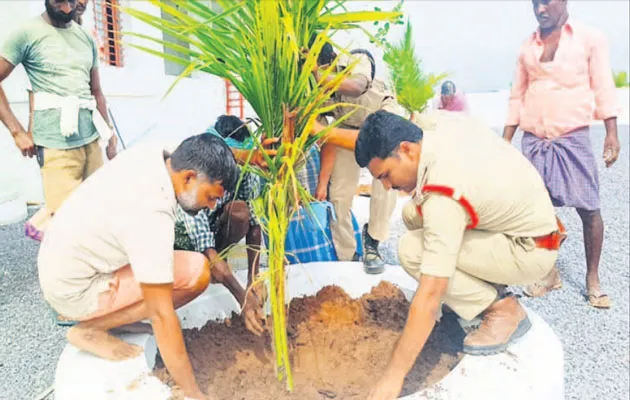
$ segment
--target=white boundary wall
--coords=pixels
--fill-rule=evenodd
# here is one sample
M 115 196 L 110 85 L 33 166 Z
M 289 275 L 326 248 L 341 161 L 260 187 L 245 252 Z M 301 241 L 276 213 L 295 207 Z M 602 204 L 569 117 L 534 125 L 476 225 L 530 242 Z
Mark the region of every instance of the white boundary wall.
M 105 66 L 101 68 L 101 77 L 106 96 L 124 140 L 128 144 L 142 140 L 154 140 L 178 142 L 188 136 L 204 131 L 217 117 L 225 112 L 225 86 L 221 79 L 203 73 L 181 81 L 166 99 L 161 99 L 175 78 L 164 74 L 164 60 L 126 46 L 125 51 L 125 67 L 120 69 Z M 34 159 L 24 159 L 17 150 L 7 130 L 0 123 L 0 194 L 11 198 L 15 193 L 25 201 L 42 202 L 43 196 L 38 166 Z M 494 127 L 502 126 L 507 110 L 508 91 L 468 94 L 472 113 Z M 42 0 L 5 0 L 0 3 L 0 43 L 4 40 L 5 35 L 25 20 L 38 15 L 43 11 Z M 26 76 L 21 66 L 2 84 L 13 110 L 23 124 L 27 126 L 28 108 L 26 91 L 27 83 Z M 123 19 L 123 31 L 131 31 L 157 37 L 157 30 L 129 17 Z M 619 123 L 628 124 L 629 116 L 629 89 L 619 89 L 619 98 L 623 111 Z M 158 11 L 146 1 L 136 0 L 121 0 L 124 7 L 132 4 L 134 8 L 143 10 L 159 16 Z M 93 19 L 92 10 L 89 6 L 84 18 L 86 24 Z M 126 37 L 125 41 L 129 43 L 138 42 L 134 38 Z M 246 116 L 253 116 L 251 109 L 246 109 Z M 339 37 L 343 42 L 352 38 Z

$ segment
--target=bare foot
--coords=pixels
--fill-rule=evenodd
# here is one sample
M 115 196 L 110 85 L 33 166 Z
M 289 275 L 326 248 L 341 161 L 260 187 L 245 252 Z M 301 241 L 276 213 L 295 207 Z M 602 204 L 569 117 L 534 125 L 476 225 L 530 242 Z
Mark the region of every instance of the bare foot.
M 114 334 L 124 333 L 145 334 L 153 334 L 153 330 L 151 324 L 140 322 L 129 324 L 114 328 L 109 331 Z
M 560 289 L 562 286 L 562 281 L 558 270 L 556 266 L 554 266 L 547 276 L 546 276 L 541 280 L 530 285 L 529 285 L 523 290 L 524 294 L 530 297 L 539 297 L 543 296 L 549 292 L 553 290 Z
M 67 338 L 70 343 L 82 350 L 93 354 L 101 358 L 114 361 L 120 361 L 135 357 L 142 353 L 143 349 L 139 346 L 127 343 L 122 340 L 111 335 L 106 331 L 84 328 L 80 324 L 69 329 L 67 333 Z

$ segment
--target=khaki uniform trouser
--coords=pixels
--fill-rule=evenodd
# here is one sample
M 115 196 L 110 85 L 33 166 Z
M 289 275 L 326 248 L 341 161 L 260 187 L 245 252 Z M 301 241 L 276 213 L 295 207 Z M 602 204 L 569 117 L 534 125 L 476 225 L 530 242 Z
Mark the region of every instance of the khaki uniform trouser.
M 555 263 L 558 252 L 537 248 L 532 238 L 512 237 L 500 233 L 477 230 L 467 230 L 464 234 L 455 272 L 450 278 L 449 285 L 443 300 L 453 311 L 466 320 L 472 320 L 496 300 L 498 293 L 495 285 L 524 285 L 540 280 L 549 273 Z M 399 241 L 399 259 L 404 269 L 416 280 L 420 280 L 424 239 L 424 232 L 422 226 L 422 218 L 418 215 L 414 203 L 410 202 L 403 207 L 403 221 L 409 230 Z
M 43 158 L 41 168 L 42 179 L 46 208 L 50 213 L 54 213 L 68 196 L 88 177 L 104 164 L 102 151 L 98 139 L 88 144 L 77 148 L 64 150 L 63 149 L 43 148 Z
M 332 236 L 338 258 L 342 261 L 347 261 L 351 260 L 356 250 L 356 241 L 350 212 L 359 182 L 360 174 L 360 168 L 355 159 L 354 152 L 343 149 L 337 148 L 335 161 L 330 183 L 329 198 L 335 209 L 337 220 L 331 224 Z M 386 190 L 380 181 L 374 180 L 372 184 L 368 230 L 369 235 L 376 240 L 383 241 L 387 239 L 389 231 L 389 222 L 397 201 L 396 190 Z

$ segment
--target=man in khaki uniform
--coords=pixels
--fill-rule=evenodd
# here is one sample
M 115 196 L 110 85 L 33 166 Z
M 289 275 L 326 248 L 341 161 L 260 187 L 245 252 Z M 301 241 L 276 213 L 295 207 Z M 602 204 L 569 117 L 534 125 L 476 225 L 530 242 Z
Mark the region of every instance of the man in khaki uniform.
M 404 221 L 410 231 L 401 238 L 399 245 L 399 258 L 406 271 L 420 282 L 411 306 L 406 326 L 383 376 L 371 394 L 371 400 L 396 399 L 401 389 L 405 377 L 423 347 L 438 318 L 442 301 L 461 317 L 469 320 L 481 315 L 482 321 L 478 329 L 468 334 L 464 340 L 463 352 L 475 355 L 489 355 L 505 350 L 512 341 L 526 334 L 531 326 L 525 311 L 514 296 L 504 292 L 505 286 L 527 284 L 545 276 L 554 265 L 562 238 L 552 204 L 540 175 L 518 151 L 503 141 L 490 129 L 463 114 L 438 111 L 423 117 L 419 124 L 423 129 L 406 119 L 384 111 L 378 111 L 367 118 L 360 131 L 355 150 L 357 163 L 371 172 L 385 187 L 414 192 L 413 200 L 404 208 Z
M 374 78 L 374 61 L 370 54 L 361 50 L 356 50 L 348 54 L 339 55 L 338 71 L 351 67 L 353 72 L 342 83 L 332 99 L 337 104 L 348 103 L 361 106 L 361 108 L 340 105 L 332 112 L 336 121 L 346 117 L 339 127 L 346 129 L 359 129 L 368 115 L 384 107 L 396 108 L 395 98 L 386 88 L 383 82 Z M 329 197 L 336 210 L 337 220 L 331 224 L 333 240 L 339 261 L 358 260 L 350 210 L 359 183 L 360 169 L 355 160 L 352 151 L 338 147 L 334 151 L 334 165 L 330 178 Z M 364 267 L 366 272 L 376 274 L 384 272 L 384 262 L 378 251 L 378 244 L 389 236 L 389 220 L 395 207 L 397 197 L 395 191 L 385 189 L 380 182 L 375 181 L 372 185 L 369 222 L 363 227 Z M 321 66 L 329 63 L 337 57 L 331 45 L 327 43 L 322 50 L 318 62 Z M 332 153 L 323 148 L 321 158 L 325 158 Z M 330 75 L 324 82 L 335 78 Z M 319 186 L 329 184 L 320 181 Z M 326 160 L 322 160 L 322 165 L 326 164 Z

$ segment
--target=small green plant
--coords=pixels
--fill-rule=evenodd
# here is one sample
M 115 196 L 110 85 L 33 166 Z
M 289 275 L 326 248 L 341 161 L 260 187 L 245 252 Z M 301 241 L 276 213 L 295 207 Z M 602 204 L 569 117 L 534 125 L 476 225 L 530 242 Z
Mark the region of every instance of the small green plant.
M 616 72 L 613 72 L 613 77 L 615 85 L 618 88 L 623 88 L 628 87 L 630 86 L 630 82 L 628 80 L 628 75 L 626 71 L 620 71 Z
M 397 97 L 397 102 L 410 113 L 424 111 L 428 103 L 435 93 L 434 88 L 438 82 L 446 77 L 446 74 L 436 75 L 424 72 L 421 67 L 421 59 L 416 56 L 415 49 L 415 44 L 413 40 L 413 33 L 411 23 L 407 21 L 407 26 L 404 36 L 400 42 L 395 44 L 386 43 L 384 55 L 383 59 L 388 66 L 390 71 L 390 79 Z

